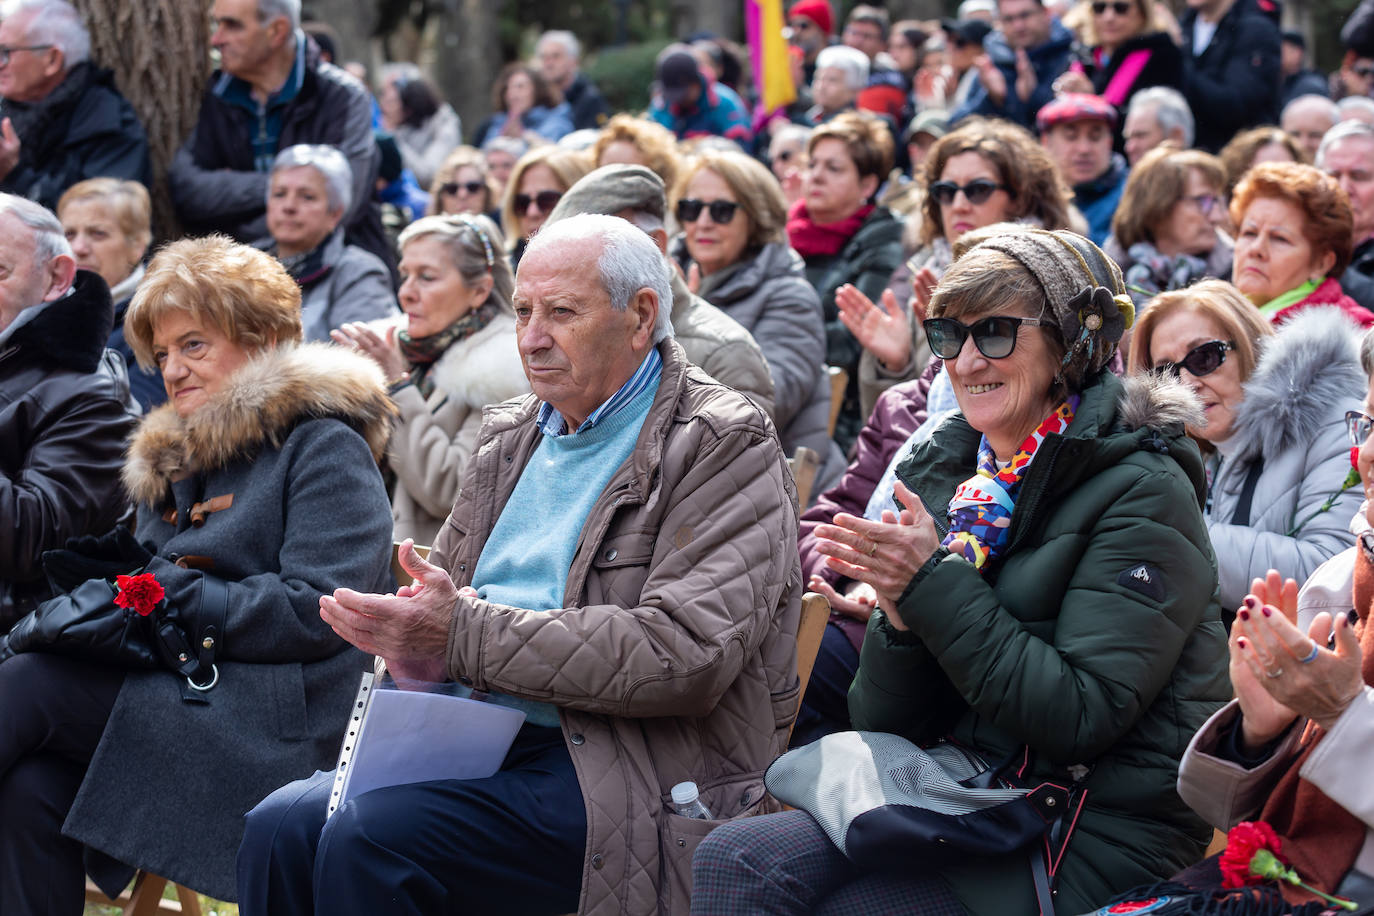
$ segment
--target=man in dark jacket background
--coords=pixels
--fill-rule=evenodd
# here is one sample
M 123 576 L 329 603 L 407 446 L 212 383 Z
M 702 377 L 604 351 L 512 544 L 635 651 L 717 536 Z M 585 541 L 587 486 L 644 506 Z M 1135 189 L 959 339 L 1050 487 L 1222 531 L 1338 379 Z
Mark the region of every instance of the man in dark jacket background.
M 999 29 L 986 37 L 982 43 L 986 53 L 975 62 L 979 77 L 964 102 L 951 117 L 951 126 L 964 117 L 974 114 L 1005 118 L 1033 130 L 1037 111 L 1054 98 L 1053 81 L 1069 67 L 1074 38 L 1072 34 L 1046 9 L 1041 0 L 999 0 Z
M 556 30 L 543 33 L 536 45 L 536 55 L 541 73 L 547 81 L 558 87 L 571 109 L 571 117 L 575 129 L 598 129 L 604 126 L 611 114 L 610 107 L 599 89 L 580 69 L 581 44 L 573 33 L 568 31 Z
M 221 69 L 211 75 L 196 126 L 170 165 L 169 177 L 174 204 L 190 235 L 220 231 L 248 243 L 266 237 L 265 206 L 271 164 L 279 150 L 301 143 L 323 143 L 336 147 L 348 158 L 353 177 L 353 205 L 343 221 L 347 241 L 374 253 L 393 268 L 396 259 L 383 231 L 374 191 L 380 157 L 371 126 L 371 99 L 365 87 L 342 70 L 321 60 L 318 47 L 300 31 L 300 0 L 215 0 L 211 12 L 215 27 L 210 44 L 220 53 Z
M 1250 0 L 1187 0 L 1188 8 L 1180 21 L 1185 64 L 1184 92 L 1197 122 L 1196 146 L 1215 153 L 1240 130 L 1277 121 L 1280 83 L 1280 39 L 1277 25 Z
M 151 169 L 146 133 L 133 108 L 115 87 L 111 73 L 90 63 L 90 38 L 79 12 L 65 0 L 21 0 L 5 4 L 0 29 L 0 96 L 3 100 L 5 117 L 0 124 L 0 190 L 24 196 L 52 210 L 65 190 L 83 179 L 105 176 L 133 180 L 150 185 Z
M 51 594 L 39 560 L 43 551 L 62 547 L 68 538 L 108 532 L 122 513 L 125 504 L 120 479 L 125 439 L 134 419 L 127 411 L 128 381 L 121 358 L 104 347 L 114 320 L 109 290 L 97 274 L 78 270 L 56 216 L 32 202 L 9 194 L 0 194 L 0 634 Z

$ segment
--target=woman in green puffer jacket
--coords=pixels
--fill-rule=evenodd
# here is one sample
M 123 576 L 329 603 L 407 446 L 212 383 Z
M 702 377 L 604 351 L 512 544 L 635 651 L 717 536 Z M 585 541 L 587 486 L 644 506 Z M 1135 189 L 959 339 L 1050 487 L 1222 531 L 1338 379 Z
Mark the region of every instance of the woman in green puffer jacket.
M 1182 430 L 1198 409 L 1186 389 L 1156 378 L 1120 380 L 1106 369 L 1133 314 L 1116 266 L 1081 235 L 1029 229 L 988 239 L 954 263 L 933 299 L 926 333 L 950 376 L 961 408 L 899 467 L 895 497 L 907 509 L 878 523 L 841 514 L 816 532 L 833 569 L 874 586 L 880 605 L 869 625 L 849 703 L 855 728 L 899 734 L 924 746 L 950 738 L 994 764 L 1028 749 L 1027 785 L 1080 779 L 1085 801 L 1054 874 L 1058 913 L 1082 913 L 1113 893 L 1175 872 L 1201 857 L 1211 832 L 1176 796 L 1177 765 L 1193 731 L 1228 698 L 1225 639 L 1217 605 L 1215 564 L 1200 506 L 1205 486 L 1201 456 Z M 916 852 L 903 874 L 871 872 L 845 858 L 804 811 L 747 820 L 713 832 L 695 854 L 693 913 L 872 913 L 900 902 L 906 913 L 1031 916 L 1039 911 L 1025 853 L 931 869 Z

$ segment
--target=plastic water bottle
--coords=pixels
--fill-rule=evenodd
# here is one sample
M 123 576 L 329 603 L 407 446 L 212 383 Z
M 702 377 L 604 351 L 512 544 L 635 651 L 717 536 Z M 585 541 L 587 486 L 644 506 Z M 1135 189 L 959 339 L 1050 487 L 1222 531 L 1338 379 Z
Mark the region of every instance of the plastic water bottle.
M 699 799 L 698 787 L 691 780 L 674 785 L 671 790 L 671 795 L 674 805 L 674 812 L 680 816 L 696 819 L 709 820 L 713 817 L 709 811 Z

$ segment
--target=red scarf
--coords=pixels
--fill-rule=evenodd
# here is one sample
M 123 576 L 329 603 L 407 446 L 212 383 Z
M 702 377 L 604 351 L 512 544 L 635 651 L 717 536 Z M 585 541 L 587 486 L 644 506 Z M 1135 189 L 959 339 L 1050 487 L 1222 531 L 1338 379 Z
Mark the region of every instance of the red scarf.
M 838 254 L 857 232 L 874 208 L 871 204 L 863 206 L 848 217 L 836 222 L 822 224 L 811 220 L 804 198 L 796 201 L 789 210 L 786 228 L 790 246 L 806 259 L 816 256 L 832 256 Z
M 1345 873 L 1352 867 L 1364 841 L 1366 829 L 1361 821 L 1323 793 L 1318 787 L 1299 776 L 1300 769 L 1325 732 L 1309 720 L 1300 741 L 1301 751 L 1275 785 L 1260 815 L 1281 836 L 1283 850 L 1299 873 L 1310 883 L 1328 893 L 1333 893 Z M 1363 654 L 1362 673 L 1366 684 L 1374 685 L 1374 627 L 1367 625 L 1374 599 L 1374 569 L 1361 551 L 1356 550 L 1353 603 L 1360 618 L 1355 631 L 1359 637 Z M 1293 904 L 1317 899 L 1300 889 L 1283 885 L 1284 898 Z M 1352 760 L 1352 766 L 1361 766 L 1360 762 Z

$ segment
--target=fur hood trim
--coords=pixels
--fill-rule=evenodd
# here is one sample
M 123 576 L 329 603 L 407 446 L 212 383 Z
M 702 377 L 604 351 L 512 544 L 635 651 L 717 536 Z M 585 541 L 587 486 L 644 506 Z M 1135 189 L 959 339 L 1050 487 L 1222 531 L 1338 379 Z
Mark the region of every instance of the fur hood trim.
M 1122 378 L 1124 390 L 1118 406 L 1118 414 L 1123 425 L 1130 431 L 1149 428 L 1163 431 L 1171 427 L 1198 426 L 1205 420 L 1202 406 L 1195 393 L 1183 383 L 1161 373 L 1146 372 Z
M 368 358 L 332 344 L 308 343 L 272 349 L 255 357 L 239 369 L 215 400 L 183 419 L 169 403 L 147 415 L 131 442 L 123 472 L 124 486 L 136 503 L 155 505 L 164 500 L 169 482 L 176 475 L 214 470 L 248 457 L 263 447 L 278 448 L 301 421 L 332 417 L 346 422 L 365 438 L 375 458 L 383 456 L 396 410 L 386 392 L 380 368 Z
M 1332 408 L 1359 396 L 1368 385 L 1359 362 L 1360 329 L 1337 308 L 1322 307 L 1300 310 L 1273 335 L 1262 340 L 1258 364 L 1244 387 L 1245 394 L 1233 428 L 1234 460 L 1247 464 L 1262 456 L 1272 456 L 1314 441 L 1323 425 L 1329 422 Z

